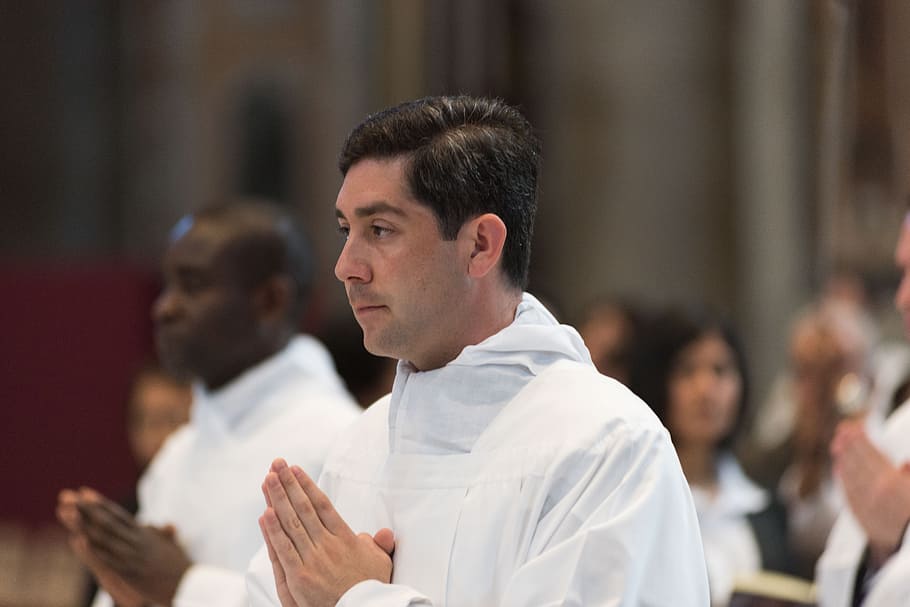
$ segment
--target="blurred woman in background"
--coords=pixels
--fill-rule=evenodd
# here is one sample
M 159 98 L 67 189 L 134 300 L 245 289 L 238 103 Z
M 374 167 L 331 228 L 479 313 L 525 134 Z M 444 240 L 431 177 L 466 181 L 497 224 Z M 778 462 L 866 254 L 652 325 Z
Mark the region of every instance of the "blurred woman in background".
M 765 570 L 789 572 L 790 564 L 786 544 L 786 514 L 769 493 L 755 484 L 745 475 L 732 451 L 732 446 L 747 412 L 747 369 L 741 345 L 731 326 L 721 317 L 705 309 L 680 309 L 659 313 L 644 327 L 633 356 L 630 374 L 630 387 L 649 404 L 669 430 L 694 499 L 704 544 L 713 607 L 727 606 L 735 580 Z

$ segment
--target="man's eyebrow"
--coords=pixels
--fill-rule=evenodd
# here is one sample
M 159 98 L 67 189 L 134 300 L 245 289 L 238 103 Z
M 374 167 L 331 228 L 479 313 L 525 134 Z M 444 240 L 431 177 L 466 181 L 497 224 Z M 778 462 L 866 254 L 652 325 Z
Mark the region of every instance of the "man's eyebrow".
M 379 201 L 374 203 L 354 209 L 354 215 L 361 218 L 367 217 L 381 213 L 390 213 L 397 216 L 403 217 L 407 214 L 400 208 L 383 201 Z M 340 209 L 336 207 L 335 214 L 337 218 L 346 218 L 344 214 Z

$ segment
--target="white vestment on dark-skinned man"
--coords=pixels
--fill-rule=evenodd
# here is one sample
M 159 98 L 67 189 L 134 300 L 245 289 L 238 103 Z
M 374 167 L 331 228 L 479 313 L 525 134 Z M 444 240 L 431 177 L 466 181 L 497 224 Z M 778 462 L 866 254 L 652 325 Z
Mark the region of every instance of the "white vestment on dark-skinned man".
M 319 471 L 336 434 L 354 420 L 361 411 L 344 387 L 324 346 L 312 337 L 298 336 L 282 351 L 250 369 L 214 393 L 195 385 L 190 422 L 172 435 L 153 460 L 139 484 L 139 521 L 156 525 L 175 525 L 177 538 L 195 564 L 183 576 L 173 603 L 174 607 L 219 606 L 224 595 L 246 603 L 244 577 L 250 559 L 263 542 L 257 521 L 263 510 L 261 483 L 274 457 L 283 457 Z M 99 592 L 93 607 L 113 605 L 107 593 Z

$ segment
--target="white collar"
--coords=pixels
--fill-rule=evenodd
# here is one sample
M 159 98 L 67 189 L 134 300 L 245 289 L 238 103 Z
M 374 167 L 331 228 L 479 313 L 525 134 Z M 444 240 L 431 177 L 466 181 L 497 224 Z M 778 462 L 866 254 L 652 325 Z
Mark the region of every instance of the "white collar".
M 767 507 L 770 499 L 766 491 L 761 488 L 748 478 L 733 454 L 725 451 L 719 456 L 717 478 L 717 493 L 712 496 L 702 489 L 696 486 L 691 487 L 699 513 L 710 512 L 710 516 L 725 517 L 737 517 L 758 512 Z
M 342 388 L 342 383 L 336 372 L 330 355 L 320 342 L 308 335 L 298 335 L 289 341 L 285 348 L 250 368 L 224 386 L 211 392 L 198 382 L 193 385 L 194 398 L 191 422 L 200 432 L 215 432 L 226 433 L 240 430 L 242 423 L 256 413 L 260 413 L 258 405 L 273 393 L 283 389 L 289 379 L 298 376 L 310 376 L 318 378 L 335 387 Z
M 591 365 L 590 355 L 577 332 L 571 327 L 559 324 L 537 299 L 526 292 L 516 310 L 515 319 L 509 326 L 478 344 L 466 347 L 453 361 L 438 369 L 419 372 L 409 362 L 399 361 L 389 409 L 389 448 L 391 453 L 434 454 L 467 453 L 490 423 L 527 383 L 552 364 L 561 360 L 572 360 Z

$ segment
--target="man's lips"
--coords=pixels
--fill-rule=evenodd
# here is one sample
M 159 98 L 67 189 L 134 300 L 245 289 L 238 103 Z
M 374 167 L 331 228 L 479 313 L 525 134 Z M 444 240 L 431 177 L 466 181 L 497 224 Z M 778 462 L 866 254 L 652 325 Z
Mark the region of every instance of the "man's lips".
M 356 314 L 364 314 L 372 312 L 378 311 L 386 307 L 382 305 L 377 304 L 373 304 L 365 305 L 360 304 L 352 306 Z

